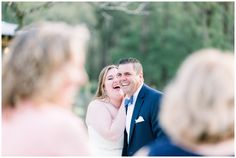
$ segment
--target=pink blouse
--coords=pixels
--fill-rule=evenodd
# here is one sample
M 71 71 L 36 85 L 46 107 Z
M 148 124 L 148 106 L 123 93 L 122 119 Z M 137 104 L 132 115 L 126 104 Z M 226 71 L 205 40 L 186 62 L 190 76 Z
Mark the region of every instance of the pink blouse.
M 96 99 L 89 104 L 86 117 L 86 121 L 87 125 L 92 127 L 101 135 L 106 139 L 113 141 L 116 140 L 122 136 L 124 132 L 125 126 L 126 115 L 125 112 L 125 108 L 122 104 L 119 109 L 109 103 L 106 103 L 100 100 Z
M 70 111 L 64 108 L 56 106 L 35 106 L 25 105 L 9 111 L 5 110 L 3 111 L 2 120 L 2 155 L 5 156 L 83 156 L 91 154 L 88 147 L 88 140 L 86 131 L 83 122 Z

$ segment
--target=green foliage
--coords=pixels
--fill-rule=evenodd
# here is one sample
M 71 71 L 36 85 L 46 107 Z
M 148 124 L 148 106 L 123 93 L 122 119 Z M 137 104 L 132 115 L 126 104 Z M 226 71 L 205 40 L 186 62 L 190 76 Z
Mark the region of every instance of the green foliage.
M 88 2 L 54 2 L 49 6 L 45 7 L 45 3 L 33 2 L 2 2 L 2 14 L 3 20 L 15 23 L 21 20 L 23 25 L 26 25 L 36 21 L 46 20 L 53 21 L 64 21 L 70 24 L 86 23 L 89 27 L 91 31 L 91 38 L 89 51 L 87 55 L 87 61 L 86 66 L 88 74 L 90 78 L 90 83 L 89 90 L 81 92 L 89 97 L 95 94 L 99 73 L 104 66 L 108 64 L 117 63 L 120 58 L 130 57 L 134 57 L 140 60 L 143 65 L 144 71 L 145 82 L 150 85 L 160 90 L 162 90 L 175 74 L 178 68 L 185 58 L 191 53 L 199 49 L 210 47 L 233 51 L 234 49 L 234 2 L 146 2 L 143 11 L 146 11 L 150 14 L 133 14 L 124 10 L 114 9 L 109 9 L 108 6 L 125 6 L 132 11 L 140 5 L 145 4 L 138 2 L 126 2 L 126 4 L 119 2 L 100 2 L 96 3 Z M 20 11 L 26 13 L 38 6 L 38 9 L 29 14 L 25 14 L 23 18 L 19 19 L 18 13 L 11 7 L 10 3 L 14 3 Z

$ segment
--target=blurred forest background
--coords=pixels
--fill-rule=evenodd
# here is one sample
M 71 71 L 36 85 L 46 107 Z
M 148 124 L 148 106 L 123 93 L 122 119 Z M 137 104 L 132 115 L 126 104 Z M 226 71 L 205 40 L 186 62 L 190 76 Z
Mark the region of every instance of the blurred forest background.
M 88 26 L 91 32 L 91 37 L 89 49 L 87 56 L 86 67 L 90 80 L 88 84 L 82 88 L 76 99 L 75 112 L 84 118 L 88 104 L 92 99 L 96 90 L 99 72 L 105 65 L 113 63 L 117 63 L 120 58 L 129 57 L 134 57 L 140 60 L 143 65 L 145 82 L 152 87 L 162 91 L 175 74 L 182 61 L 192 52 L 203 48 L 210 47 L 218 48 L 224 50 L 234 51 L 234 1 L 230 2 L 2 2 L 2 20 L 4 21 L 18 24 L 19 28 L 34 22 L 43 20 L 52 21 L 63 21 L 73 25 L 84 23 Z

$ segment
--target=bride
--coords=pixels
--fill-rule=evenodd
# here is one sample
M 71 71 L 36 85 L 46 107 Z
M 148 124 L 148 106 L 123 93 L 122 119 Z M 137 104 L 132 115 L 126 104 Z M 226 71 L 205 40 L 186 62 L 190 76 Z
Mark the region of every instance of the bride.
M 89 104 L 86 117 L 86 122 L 88 129 L 89 139 L 92 150 L 94 155 L 99 156 L 121 156 L 122 152 L 124 136 L 126 114 L 125 113 L 125 108 L 122 102 L 124 94 L 120 88 L 118 80 L 116 75 L 117 73 L 117 66 L 113 65 L 108 65 L 102 70 L 99 76 L 99 81 L 95 99 Z

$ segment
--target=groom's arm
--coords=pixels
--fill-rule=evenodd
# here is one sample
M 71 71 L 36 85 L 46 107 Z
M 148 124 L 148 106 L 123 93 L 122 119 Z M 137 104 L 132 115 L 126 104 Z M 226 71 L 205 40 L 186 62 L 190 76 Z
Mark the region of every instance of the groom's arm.
M 161 103 L 162 95 L 160 92 L 159 94 L 154 96 L 154 100 L 155 100 L 151 109 L 151 123 L 153 134 L 155 138 L 155 139 L 159 138 L 164 135 L 164 133 L 161 128 L 159 120 L 159 114 L 161 106 Z

